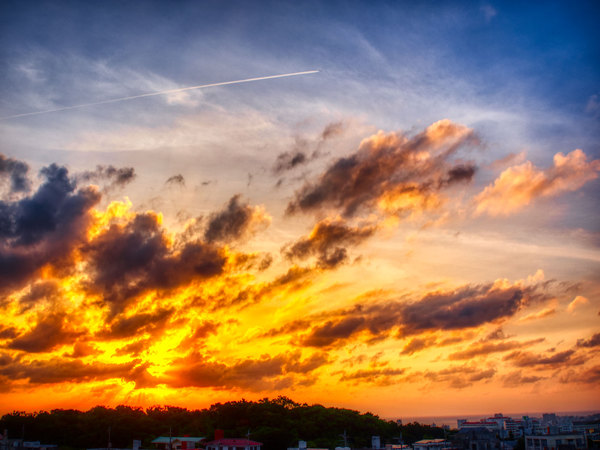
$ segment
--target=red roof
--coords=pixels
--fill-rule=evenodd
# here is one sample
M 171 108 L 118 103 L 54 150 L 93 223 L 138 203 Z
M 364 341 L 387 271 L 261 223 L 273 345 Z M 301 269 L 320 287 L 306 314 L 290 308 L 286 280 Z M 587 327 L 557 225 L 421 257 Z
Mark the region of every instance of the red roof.
M 223 438 L 208 442 L 204 445 L 209 446 L 244 446 L 242 447 L 249 446 L 262 446 L 263 444 L 259 442 L 246 439 L 236 438 Z

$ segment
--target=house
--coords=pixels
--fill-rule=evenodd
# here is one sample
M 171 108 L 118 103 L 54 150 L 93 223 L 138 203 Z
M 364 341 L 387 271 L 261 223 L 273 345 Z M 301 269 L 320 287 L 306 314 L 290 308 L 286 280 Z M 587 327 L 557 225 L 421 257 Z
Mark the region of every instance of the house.
M 165 436 L 167 437 L 161 436 L 151 441 L 158 449 L 165 450 L 184 450 L 193 449 L 197 448 L 200 441 L 204 440 L 204 437 L 194 437 L 186 436 L 178 437 L 180 436 L 173 437 Z
M 425 439 L 415 442 L 414 442 L 412 446 L 414 450 L 440 450 L 450 448 L 451 446 L 450 442 L 443 439 Z

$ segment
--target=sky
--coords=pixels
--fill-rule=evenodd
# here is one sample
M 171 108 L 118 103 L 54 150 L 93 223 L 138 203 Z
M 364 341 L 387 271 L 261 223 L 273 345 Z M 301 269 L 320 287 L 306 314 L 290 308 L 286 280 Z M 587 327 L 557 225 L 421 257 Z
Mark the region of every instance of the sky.
M 600 403 L 600 38 L 598 2 L 395 2 L 327 1 L 282 2 L 228 1 L 140 2 L 3 1 L 0 10 L 0 413 L 108 405 L 207 407 L 217 402 L 285 395 L 298 402 L 351 408 L 391 417 L 526 411 L 594 410 Z M 318 72 L 107 102 L 149 93 L 306 71 Z

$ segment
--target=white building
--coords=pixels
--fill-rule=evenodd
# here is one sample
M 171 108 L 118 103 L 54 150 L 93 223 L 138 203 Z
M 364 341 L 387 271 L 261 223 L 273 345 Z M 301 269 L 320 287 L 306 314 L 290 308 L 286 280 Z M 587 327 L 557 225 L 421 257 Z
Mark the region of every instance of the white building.
M 561 446 L 572 446 L 577 449 L 587 449 L 587 441 L 584 435 L 580 434 L 563 434 L 561 435 L 534 435 L 526 436 L 525 441 L 526 450 L 557 450 Z

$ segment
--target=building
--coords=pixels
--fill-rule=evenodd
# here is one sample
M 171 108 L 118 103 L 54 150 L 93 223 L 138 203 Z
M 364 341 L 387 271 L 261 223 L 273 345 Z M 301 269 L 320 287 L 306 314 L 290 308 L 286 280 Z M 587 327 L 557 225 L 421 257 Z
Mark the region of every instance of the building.
M 525 437 L 525 446 L 526 450 L 572 450 L 587 449 L 587 438 L 582 434 L 562 434 L 560 435 L 531 435 Z
M 260 450 L 263 444 L 259 442 L 247 439 L 241 438 L 221 438 L 205 443 L 206 450 Z
M 205 439 L 204 437 L 176 436 L 177 437 L 161 436 L 151 441 L 158 449 L 165 450 L 186 450 L 198 448 L 198 444 Z
M 466 429 L 473 429 L 484 428 L 488 430 L 496 433 L 502 430 L 503 428 L 502 422 L 494 421 L 490 421 L 482 419 L 482 420 L 478 422 L 472 421 L 467 421 L 463 419 L 459 419 L 457 422 L 459 430 Z
M 451 448 L 450 442 L 443 439 L 425 439 L 416 442 L 412 444 L 413 450 L 440 450 L 444 449 Z
M 453 443 L 454 447 L 466 450 L 491 450 L 500 448 L 500 440 L 498 439 L 496 431 L 492 431 L 485 427 L 467 427 L 459 430 L 453 437 Z

